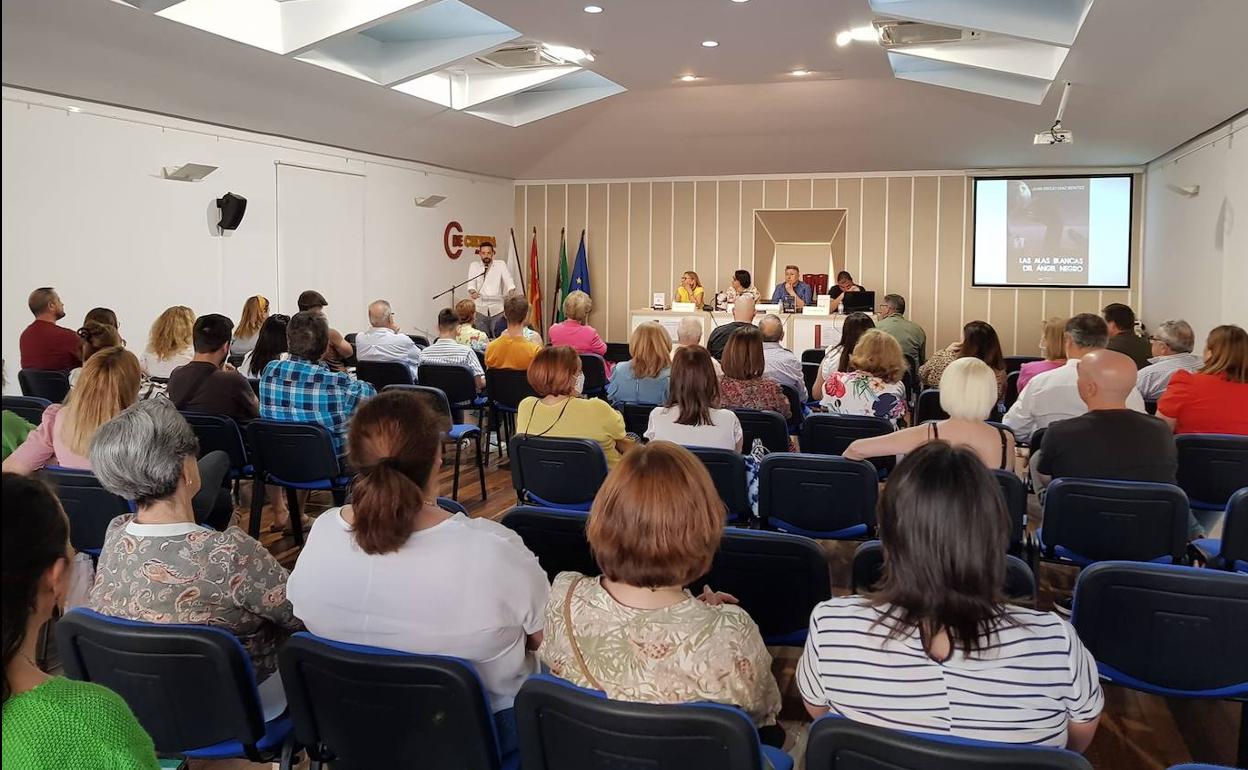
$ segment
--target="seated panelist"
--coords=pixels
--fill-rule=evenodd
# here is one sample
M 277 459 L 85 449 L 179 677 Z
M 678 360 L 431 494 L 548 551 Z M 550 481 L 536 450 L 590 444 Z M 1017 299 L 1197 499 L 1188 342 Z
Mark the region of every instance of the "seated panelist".
M 700 309 L 704 302 L 704 289 L 696 272 L 692 271 L 685 271 L 682 275 L 682 283 L 676 288 L 675 301 L 685 303 L 695 303 Z
M 811 286 L 801 281 L 800 269 L 795 265 L 787 265 L 784 270 L 785 280 L 775 287 L 771 300 L 771 304 L 791 304 L 794 308 L 799 310 L 806 305 L 815 302 L 813 290 Z

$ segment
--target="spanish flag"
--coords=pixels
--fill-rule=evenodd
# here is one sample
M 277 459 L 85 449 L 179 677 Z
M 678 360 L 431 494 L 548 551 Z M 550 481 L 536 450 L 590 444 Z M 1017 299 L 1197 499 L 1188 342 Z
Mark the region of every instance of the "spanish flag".
M 530 327 L 540 334 L 544 333 L 539 270 L 539 256 L 537 242 L 537 228 L 534 226 L 529 259 L 530 265 L 528 293 L 528 299 L 530 303 Z

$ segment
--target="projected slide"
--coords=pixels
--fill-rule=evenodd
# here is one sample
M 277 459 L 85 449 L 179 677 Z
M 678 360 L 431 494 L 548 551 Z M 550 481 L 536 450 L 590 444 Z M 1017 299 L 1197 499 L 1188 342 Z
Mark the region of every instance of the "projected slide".
M 974 285 L 1008 286 L 1127 287 L 1129 278 L 1131 179 L 1130 175 L 1098 177 L 975 179 Z

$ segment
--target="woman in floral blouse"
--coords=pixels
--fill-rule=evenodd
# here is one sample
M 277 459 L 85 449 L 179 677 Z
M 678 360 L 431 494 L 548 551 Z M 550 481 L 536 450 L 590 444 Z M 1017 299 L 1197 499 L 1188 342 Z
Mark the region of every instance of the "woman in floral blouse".
M 998 386 L 998 400 L 1004 398 L 1006 379 L 1005 363 L 1002 349 L 996 331 L 989 323 L 982 321 L 971 321 L 964 326 L 963 339 L 936 353 L 920 367 L 919 374 L 922 385 L 928 388 L 938 388 L 945 368 L 954 360 L 963 357 L 975 357 L 985 362 L 994 372 Z
M 763 377 L 765 362 L 761 331 L 756 326 L 743 326 L 730 336 L 723 352 L 722 361 L 723 376 L 720 382 L 720 405 L 724 408 L 739 408 L 776 411 L 788 421 L 792 416 L 790 404 L 779 383 L 772 379 Z
M 628 452 L 597 494 L 587 525 L 587 537 L 602 576 L 589 577 L 570 571 L 556 576 L 546 611 L 544 638 L 538 654 L 553 674 L 580 686 L 603 691 L 611 699 L 657 703 L 716 702 L 740 706 L 760 726 L 774 725 L 781 704 L 768 653 L 756 624 L 731 596 L 707 588 L 697 598 L 683 587 L 708 572 L 724 528 L 724 508 L 705 468 L 689 451 L 666 441 L 655 441 Z
M 137 502 L 138 513 L 119 516 L 108 527 L 90 597 L 90 608 L 102 614 L 151 623 L 204 624 L 232 631 L 250 656 L 263 702 L 281 697 L 280 682 L 275 676 L 266 688 L 265 681 L 276 671 L 278 649 L 290 633 L 303 628 L 286 597 L 287 572 L 263 546 L 235 526 L 221 532 L 197 525 L 190 501 L 201 485 L 196 460 L 197 441 L 190 427 L 167 398 L 141 401 L 98 429 L 91 447 L 92 469 L 108 491 Z
M 849 360 L 851 372 L 829 371 L 823 387 L 822 405 L 827 411 L 840 414 L 885 417 L 895 426 L 906 416 L 905 387 L 901 380 L 906 364 L 899 344 L 893 336 L 876 329 L 871 329 L 862 334 Z

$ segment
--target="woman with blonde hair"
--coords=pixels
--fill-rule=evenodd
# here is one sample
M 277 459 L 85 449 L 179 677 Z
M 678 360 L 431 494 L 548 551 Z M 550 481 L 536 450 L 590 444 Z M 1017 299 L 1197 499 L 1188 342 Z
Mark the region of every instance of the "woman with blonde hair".
M 652 404 L 657 405 L 667 403 L 671 366 L 671 337 L 665 328 L 655 320 L 641 324 L 634 330 L 629 342 L 629 347 L 631 359 L 616 366 L 608 387 L 608 399 L 613 402 Z
M 829 372 L 824 383 L 822 405 L 827 411 L 840 414 L 874 416 L 886 418 L 895 426 L 906 416 L 905 389 L 902 378 L 907 366 L 899 344 L 889 333 L 870 328 L 861 336 L 850 357 L 850 372 Z
M 454 310 L 459 323 L 454 340 L 460 344 L 468 346 L 477 352 L 484 353 L 489 341 L 489 336 L 483 331 L 473 326 L 476 315 L 476 303 L 471 299 L 463 299 L 456 303 Z
M 1039 348 L 1044 360 L 1027 362 L 1021 366 L 1017 384 L 1017 390 L 1020 394 L 1028 382 L 1036 375 L 1065 365 L 1066 360 L 1064 334 L 1067 318 L 1055 316 L 1046 320 L 1043 324 L 1043 330 Z
M 185 306 L 173 306 L 162 312 L 153 323 L 150 330 L 148 346 L 141 359 L 141 368 L 144 377 L 167 379 L 174 369 L 191 361 L 194 355 L 193 344 L 194 310 Z
M 261 327 L 269 315 L 270 301 L 262 295 L 254 295 L 246 300 L 238 324 L 234 330 L 234 335 L 231 345 L 231 352 L 240 355 L 248 353 L 254 349 Z
M 694 303 L 700 309 L 704 302 L 704 288 L 701 283 L 698 274 L 694 271 L 685 271 L 682 275 L 682 284 L 677 287 L 675 302 Z
M 1157 415 L 1171 425 L 1174 433 L 1211 433 L 1248 435 L 1248 333 L 1240 326 L 1228 324 L 1215 327 L 1208 336 L 1204 353 L 1204 365 L 1195 372 L 1176 371 L 1158 403 Z
M 571 346 L 578 354 L 589 354 L 604 356 L 608 347 L 595 329 L 586 322 L 593 307 L 593 302 L 590 296 L 584 292 L 578 290 L 570 293 L 564 301 L 563 307 L 566 320 L 551 326 L 549 332 L 550 346 Z M 605 362 L 606 373 L 609 378 L 613 372 L 611 362 Z

